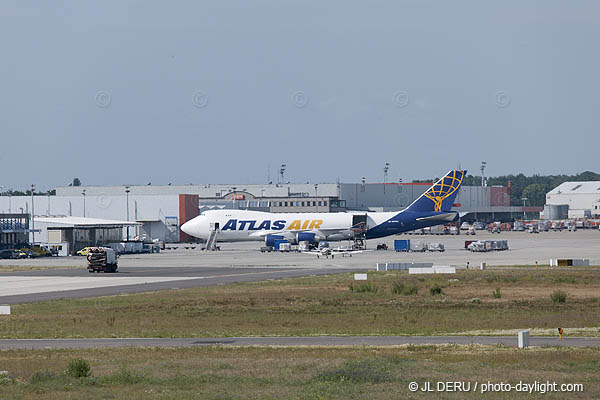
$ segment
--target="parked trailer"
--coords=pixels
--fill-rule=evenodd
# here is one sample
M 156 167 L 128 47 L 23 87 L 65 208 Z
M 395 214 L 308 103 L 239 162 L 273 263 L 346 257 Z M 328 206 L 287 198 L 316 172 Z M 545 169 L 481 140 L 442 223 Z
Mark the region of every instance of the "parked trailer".
M 464 244 L 464 248 L 468 250 L 469 249 L 469 245 L 471 245 L 473 243 L 477 242 L 477 240 L 465 240 Z
M 445 250 L 445 248 L 443 244 L 441 243 L 429 243 L 427 246 L 427 250 L 430 252 L 444 252 Z
M 394 240 L 394 250 L 397 252 L 406 252 L 410 251 L 411 247 L 410 244 L 410 240 L 405 239 L 403 240 Z
M 280 243 L 279 247 L 279 251 L 284 252 L 289 252 L 293 249 L 292 248 L 291 244 L 286 242 L 287 243 Z
M 410 244 L 410 248 L 411 252 L 424 252 L 427 250 L 427 246 L 425 243 L 421 242 L 411 242 Z
M 281 245 L 289 243 L 288 240 L 280 239 L 282 240 L 275 240 L 274 243 L 274 250 L 279 251 L 281 250 Z
M 465 243 L 467 249 L 473 252 L 501 251 L 509 249 L 507 240 L 487 240 L 485 241 L 476 241 L 469 244 Z

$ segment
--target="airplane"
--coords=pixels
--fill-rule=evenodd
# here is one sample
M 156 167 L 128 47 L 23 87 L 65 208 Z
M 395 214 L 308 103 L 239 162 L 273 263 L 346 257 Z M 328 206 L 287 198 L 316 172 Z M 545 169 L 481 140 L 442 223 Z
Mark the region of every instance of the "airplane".
M 180 229 L 186 234 L 209 242 L 213 240 L 220 242 L 264 241 L 266 246 L 273 246 L 276 240 L 286 240 L 293 245 L 306 240 L 313 246 L 322 241 L 334 241 L 351 240 L 361 236 L 366 239 L 380 238 L 427 227 L 457 221 L 459 213 L 451 210 L 461 185 L 466 174 L 466 170 L 451 170 L 404 210 L 391 212 L 313 213 L 274 213 L 246 210 L 208 210 L 182 225 Z
M 323 248 L 313 250 L 305 251 L 300 252 L 303 254 L 309 254 L 316 255 L 318 259 L 321 255 L 327 258 L 330 256 L 335 259 L 335 255 L 340 255 L 343 257 L 349 256 L 350 258 L 354 254 L 358 254 L 369 250 L 357 250 L 340 247 L 333 249 L 326 247 L 321 247 Z

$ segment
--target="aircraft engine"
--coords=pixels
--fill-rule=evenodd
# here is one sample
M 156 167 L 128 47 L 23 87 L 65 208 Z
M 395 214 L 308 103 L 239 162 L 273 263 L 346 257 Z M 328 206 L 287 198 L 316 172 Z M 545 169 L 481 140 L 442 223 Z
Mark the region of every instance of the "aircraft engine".
M 318 244 L 321 238 L 314 233 L 310 232 L 298 232 L 296 236 L 297 243 L 299 243 L 303 241 L 307 241 L 311 244 Z
M 265 245 L 273 247 L 274 245 L 275 240 L 282 240 L 286 238 L 282 235 L 278 235 L 270 234 L 265 236 Z

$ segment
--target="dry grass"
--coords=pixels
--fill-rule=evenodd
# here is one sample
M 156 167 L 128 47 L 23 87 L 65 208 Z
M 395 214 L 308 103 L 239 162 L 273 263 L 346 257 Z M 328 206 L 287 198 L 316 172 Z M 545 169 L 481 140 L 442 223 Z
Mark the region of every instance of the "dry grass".
M 443 334 L 470 331 L 479 332 L 531 328 L 549 329 L 598 327 L 600 319 L 600 270 L 595 268 L 577 270 L 517 269 L 506 271 L 461 271 L 455 275 L 440 275 L 420 277 L 401 272 L 369 273 L 369 281 L 378 288 L 377 292 L 350 291 L 351 274 L 346 274 L 250 283 L 87 299 L 70 299 L 13 306 L 13 315 L 0 318 L 0 337 L 13 338 L 90 337 L 176 337 L 333 334 L 342 335 Z M 419 288 L 416 294 L 408 296 L 393 293 L 393 284 Z M 566 303 L 553 304 L 549 294 L 559 289 L 568 294 Z M 429 289 L 436 285 L 442 288 L 442 295 L 431 296 Z M 583 330 L 588 335 L 600 335 L 600 329 Z M 493 298 L 493 291 L 500 287 L 502 295 L 500 299 Z
M 554 381 L 561 383 L 584 383 L 585 393 L 577 398 L 600 398 L 600 386 L 596 373 L 600 367 L 600 349 L 567 349 L 545 348 L 522 351 L 513 348 L 469 346 L 411 346 L 395 348 L 234 348 L 206 347 L 187 349 L 125 349 L 0 351 L 0 365 L 9 373 L 9 382 L 0 385 L 1 398 L 43 399 L 51 400 L 113 398 L 144 399 L 182 399 L 191 398 L 216 399 L 360 399 L 421 398 L 423 394 L 412 394 L 408 389 L 408 382 L 415 381 L 419 383 L 443 381 L 515 382 Z M 82 358 L 90 362 L 93 374 L 91 378 L 74 379 L 63 374 L 69 360 Z M 487 394 L 491 398 L 532 398 L 528 393 Z M 445 393 L 445 398 L 480 398 L 478 393 Z M 542 396 L 551 399 L 567 398 L 563 392 Z M 439 398 L 439 394 L 432 393 L 425 397 Z

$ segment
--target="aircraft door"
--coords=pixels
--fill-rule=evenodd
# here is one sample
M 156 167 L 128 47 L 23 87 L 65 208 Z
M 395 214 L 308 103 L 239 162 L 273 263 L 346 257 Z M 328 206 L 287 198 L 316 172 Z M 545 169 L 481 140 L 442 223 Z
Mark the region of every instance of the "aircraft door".
M 364 233 L 368 230 L 367 221 L 367 214 L 354 214 L 352 220 L 352 229 L 355 233 L 355 236 L 359 236 L 364 235 Z

